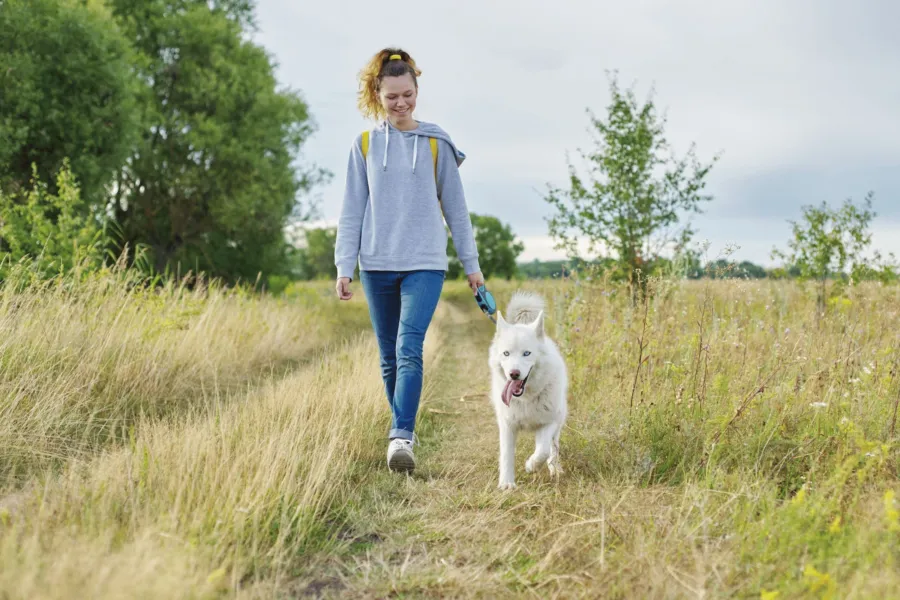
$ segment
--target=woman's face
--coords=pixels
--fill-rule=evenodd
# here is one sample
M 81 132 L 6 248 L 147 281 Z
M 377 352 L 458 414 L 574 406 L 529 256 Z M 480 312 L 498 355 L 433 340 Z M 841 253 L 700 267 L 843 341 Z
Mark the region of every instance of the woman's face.
M 407 73 L 401 76 L 393 77 L 389 76 L 382 79 L 379 94 L 383 107 L 392 121 L 401 122 L 411 118 L 416 105 L 417 89 L 411 75 Z

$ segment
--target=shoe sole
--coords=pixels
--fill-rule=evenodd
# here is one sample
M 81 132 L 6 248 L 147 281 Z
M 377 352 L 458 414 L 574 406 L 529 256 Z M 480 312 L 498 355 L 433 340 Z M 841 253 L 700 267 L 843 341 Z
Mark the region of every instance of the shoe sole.
M 388 463 L 389 470 L 403 472 L 412 472 L 415 468 L 415 462 L 413 457 L 408 453 L 401 451 L 397 451 L 392 456 Z

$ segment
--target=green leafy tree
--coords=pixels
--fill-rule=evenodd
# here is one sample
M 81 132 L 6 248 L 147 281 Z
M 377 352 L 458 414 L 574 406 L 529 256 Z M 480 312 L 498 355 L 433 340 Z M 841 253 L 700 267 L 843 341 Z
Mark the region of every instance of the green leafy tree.
M 847 277 L 850 283 L 878 275 L 881 270 L 887 278 L 893 278 L 894 268 L 890 263 L 881 268 L 882 256 L 876 250 L 870 258 L 865 255 L 871 243 L 870 223 L 877 214 L 871 209 L 874 193 L 869 192 L 859 206 L 849 198 L 838 208 L 832 208 L 824 201 L 818 206 L 807 205 L 802 207 L 801 221 L 789 221 L 792 227 L 792 238 L 788 242 L 788 251 L 773 248 L 772 258 L 781 259 L 799 273 L 800 280 L 811 280 L 816 282 L 818 309 L 824 309 L 829 295 L 840 293 Z M 830 280 L 835 284 L 830 291 L 828 284 Z
M 84 201 L 69 164 L 65 160 L 55 179 L 52 192 L 49 184 L 40 179 L 35 165 L 30 188 L 13 194 L 0 192 L 0 280 L 5 279 L 8 269 L 17 263 L 28 262 L 31 275 L 43 278 L 69 272 L 75 267 L 99 268 L 103 259 L 103 231 Z
M 324 227 L 322 228 L 308 228 L 302 231 L 302 240 L 295 252 L 295 262 L 294 272 L 297 277 L 304 280 L 321 279 L 331 279 L 336 277 L 336 269 L 334 263 L 334 257 L 336 241 L 336 227 Z
M 123 244 L 147 246 L 157 272 L 198 270 L 227 281 L 250 280 L 287 271 L 289 258 L 285 227 L 312 216 L 315 206 L 305 198 L 312 188 L 328 176 L 324 171 L 300 165 L 300 149 L 315 129 L 306 104 L 296 91 L 277 89 L 273 64 L 265 50 L 248 39 L 254 21 L 253 2 L 237 0 L 109 0 L 114 14 L 139 50 L 138 74 L 145 85 L 142 108 L 143 135 L 119 176 L 111 209 L 123 233 Z
M 133 53 L 127 40 L 100 1 L 83 2 L 74 0 L 6 0 L 0 3 L 0 185 L 6 193 L 15 195 L 31 187 L 34 165 L 37 178 L 48 185 L 48 193 L 56 193 L 57 175 L 67 159 L 72 174 L 79 184 L 84 206 L 103 204 L 106 198 L 106 188 L 130 153 L 139 130 L 135 117 L 137 80 L 132 70 Z
M 516 258 L 524 251 L 524 246 L 516 237 L 509 225 L 504 224 L 496 217 L 472 213 L 470 216 L 477 248 L 479 252 L 479 264 L 483 275 L 486 279 L 494 277 L 501 277 L 508 280 L 516 276 L 517 270 Z M 463 266 L 457 255 L 452 239 L 448 239 L 447 252 L 449 257 L 447 279 L 459 279 L 465 276 Z
M 665 119 L 658 116 L 652 99 L 640 104 L 631 90 L 620 91 L 615 77 L 610 77 L 610 98 L 605 121 L 588 111 L 596 136 L 594 150 L 579 153 L 588 164 L 588 182 L 581 177 L 573 165 L 569 162 L 569 188 L 563 189 L 551 186 L 545 200 L 556 209 L 556 214 L 547 219 L 550 234 L 556 241 L 556 247 L 566 251 L 571 256 L 577 256 L 577 242 L 584 240 L 590 253 L 607 252 L 614 256 L 617 263 L 617 275 L 630 282 L 636 298 L 643 284 L 638 272 L 647 273 L 652 270 L 652 264 L 669 245 L 685 248 L 693 233 L 688 225 L 673 233 L 683 213 L 701 212 L 700 205 L 712 198 L 702 193 L 706 179 L 718 156 L 706 165 L 696 159 L 693 144 L 684 158 L 675 158 L 664 135 Z

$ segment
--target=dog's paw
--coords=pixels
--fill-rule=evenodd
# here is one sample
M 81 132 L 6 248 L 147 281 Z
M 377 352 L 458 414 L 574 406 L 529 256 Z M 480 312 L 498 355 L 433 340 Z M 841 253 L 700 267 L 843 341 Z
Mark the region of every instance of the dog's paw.
M 526 460 L 525 467 L 526 472 L 533 473 L 537 471 L 547 460 L 546 454 L 542 457 L 534 454 Z
M 507 482 L 500 482 L 498 486 L 498 489 L 502 491 L 513 490 L 517 487 L 515 483 L 511 481 Z
M 548 461 L 548 468 L 550 475 L 557 478 L 563 474 L 563 470 L 559 461 Z

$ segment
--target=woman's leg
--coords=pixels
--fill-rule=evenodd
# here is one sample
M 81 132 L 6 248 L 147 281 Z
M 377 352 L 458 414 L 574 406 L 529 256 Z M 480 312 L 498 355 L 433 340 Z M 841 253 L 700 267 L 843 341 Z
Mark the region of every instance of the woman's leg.
M 423 381 L 423 351 L 425 334 L 431 322 L 442 291 L 445 275 L 443 271 L 426 270 L 409 272 L 401 274 L 400 289 L 400 306 L 399 329 L 396 348 L 396 386 L 394 392 L 394 422 L 389 437 L 412 440 L 419 405 Z
M 396 348 L 401 306 L 400 285 L 400 274 L 395 272 L 377 271 L 360 271 L 360 278 L 367 300 L 371 320 L 379 348 L 381 372 L 387 399 L 392 411 L 392 421 L 396 421 L 396 412 L 394 400 L 397 372 Z

